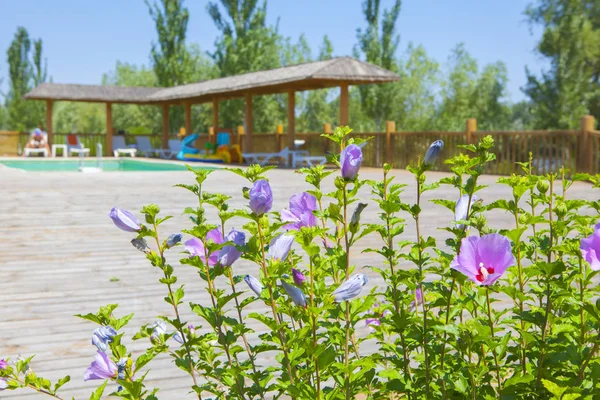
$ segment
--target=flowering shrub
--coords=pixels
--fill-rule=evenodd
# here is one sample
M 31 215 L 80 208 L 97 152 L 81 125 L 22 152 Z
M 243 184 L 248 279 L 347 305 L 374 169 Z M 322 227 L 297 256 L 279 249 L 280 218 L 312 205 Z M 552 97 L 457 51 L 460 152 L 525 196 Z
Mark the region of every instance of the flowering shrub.
M 182 232 L 191 238 L 183 242 L 183 234 L 163 235 L 159 228 L 166 219 L 155 204 L 142 207 L 143 223 L 130 212 L 115 208 L 109 213 L 117 228 L 137 235 L 131 244 L 145 255 L 152 266 L 161 270 L 170 315 L 159 316 L 156 323 L 142 327 L 132 339 L 147 340 L 149 346 L 143 354 L 131 354 L 123 344 L 121 330 L 133 316 L 115 317 L 115 303 L 80 317 L 98 325 L 91 336 L 97 351 L 83 378 L 105 380 L 90 397 L 98 400 L 107 389 L 125 399 L 157 399 L 158 389 L 145 387 L 146 367 L 158 354 L 169 353 L 176 366 L 189 374 L 191 391 L 200 399 L 270 399 L 284 396 L 294 399 L 406 398 L 411 399 L 600 399 L 600 306 L 596 276 L 600 268 L 600 224 L 594 226 L 600 212 L 600 201 L 587 202 L 567 196 L 572 181 L 556 175 L 536 176 L 531 171 L 532 160 L 521 165 L 523 173 L 497 179 L 511 190 L 511 198 L 485 204 L 485 187 L 477 183 L 486 163 L 495 161 L 492 138 L 486 136 L 476 145 L 463 146 L 464 153 L 446 161 L 454 173 L 430 184 L 426 173 L 443 151 L 443 142 L 435 141 L 417 165 L 407 167 L 416 180 L 416 193 L 409 193 L 389 175 L 392 166 L 384 165 L 381 181 L 360 180 L 361 139 L 348 139 L 349 128 L 338 128 L 330 137 L 343 151 L 334 161 L 340 170 L 327 170 L 320 166 L 300 170 L 307 182 L 306 191 L 292 195 L 287 210 L 272 212 L 273 196 L 266 168 L 229 169 L 250 182 L 239 194 L 249 200 L 247 209 L 230 209 L 227 195 L 205 191 L 204 182 L 211 170 L 194 171 L 196 184 L 179 186 L 193 194 L 195 206 L 184 209 L 192 222 Z M 31 360 L 0 361 L 0 390 L 28 387 L 54 397 L 69 376 L 54 385 L 27 369 Z M 448 184 L 456 189 L 457 202 L 440 199 L 432 201 L 449 209 L 447 216 L 440 215 L 441 228 L 448 233 L 443 245 L 421 230 L 422 194 Z M 176 277 L 177 268 L 195 268 L 209 293 L 210 304 L 185 303 L 184 287 Z M 367 235 L 376 235 L 382 246 L 363 250 L 381 256 L 371 265 L 356 265 L 350 249 Z M 489 210 L 502 210 L 513 222 L 512 229 L 498 230 L 488 225 L 485 215 Z M 361 213 L 367 205 L 378 209 L 379 224 L 361 224 Z M 182 307 L 188 307 L 206 323 L 200 329 L 179 316 Z M 236 262 L 241 257 L 256 265 L 254 275 L 236 275 Z M 371 287 L 364 269 L 381 276 L 386 287 Z M 256 340 L 247 322 L 252 318 L 265 326 Z M 265 303 L 271 313 L 248 312 L 252 302 Z M 573 179 L 591 181 L 594 187 L 600 187 L 600 176 L 575 175 Z M 371 188 L 372 199 L 358 198 L 358 190 L 365 185 Z M 334 180 L 335 190 L 325 194 L 322 189 L 324 179 Z M 377 351 L 368 353 L 361 348 L 365 341 L 377 342 Z M 371 332 L 367 338 L 356 335 L 357 328 L 366 324 Z M 208 206 L 217 210 L 218 220 L 206 220 Z M 416 237 L 406 237 L 404 227 L 414 223 Z M 233 229 L 231 219 L 247 221 L 240 230 Z M 265 365 L 264 354 L 274 355 L 272 363 Z M 398 268 L 408 261 L 412 268 Z

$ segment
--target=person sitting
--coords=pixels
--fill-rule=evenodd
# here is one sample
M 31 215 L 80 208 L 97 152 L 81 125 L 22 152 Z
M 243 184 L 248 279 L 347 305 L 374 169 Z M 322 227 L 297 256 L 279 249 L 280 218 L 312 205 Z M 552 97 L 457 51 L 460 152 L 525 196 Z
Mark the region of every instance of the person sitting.
M 45 154 L 50 154 L 50 151 L 45 132 L 38 128 L 36 128 L 31 134 L 29 140 L 24 148 L 37 149 L 46 149 L 47 153 Z

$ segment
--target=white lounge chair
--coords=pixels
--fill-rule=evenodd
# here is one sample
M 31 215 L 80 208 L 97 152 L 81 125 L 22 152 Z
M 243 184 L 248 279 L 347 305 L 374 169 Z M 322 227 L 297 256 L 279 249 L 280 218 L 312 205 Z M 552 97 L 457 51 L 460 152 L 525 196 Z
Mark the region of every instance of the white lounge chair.
M 148 157 L 152 155 L 156 155 L 156 153 L 161 149 L 155 149 L 152 145 L 148 136 L 136 136 L 137 149 L 140 153 L 146 157 Z
M 67 153 L 71 156 L 74 154 L 83 154 L 83 156 L 89 156 L 90 152 L 90 148 L 85 148 L 80 141 L 78 135 L 67 135 Z
M 300 155 L 294 154 L 292 165 L 293 168 L 297 168 L 303 166 L 305 163 L 307 167 L 311 167 L 317 165 L 322 165 L 327 162 L 327 158 L 324 156 L 316 156 Z
M 298 151 L 290 152 L 289 148 L 286 147 L 279 152 L 275 153 L 243 153 L 242 157 L 247 163 L 252 164 L 258 164 L 261 166 L 283 159 L 286 164 L 287 164 L 290 153 L 300 153 L 308 155 L 308 151 Z
M 182 142 L 178 139 L 170 139 L 168 142 L 169 149 L 161 149 L 157 150 L 157 154 L 158 154 L 160 158 L 167 159 L 171 159 L 175 157 L 180 151 L 182 147 Z
M 48 157 L 49 155 L 47 146 L 43 146 L 45 147 L 37 148 L 29 148 L 25 147 L 24 150 L 24 154 L 27 158 L 28 157 L 34 154 L 39 155 L 37 154 L 41 154 L 45 157 Z M 44 139 L 44 143 L 48 143 L 47 133 L 42 133 L 43 139 Z
M 128 147 L 125 142 L 125 136 L 113 136 L 113 141 L 112 146 L 113 152 L 115 157 L 119 157 L 120 154 L 130 155 L 131 157 L 135 157 L 137 150 L 133 147 Z

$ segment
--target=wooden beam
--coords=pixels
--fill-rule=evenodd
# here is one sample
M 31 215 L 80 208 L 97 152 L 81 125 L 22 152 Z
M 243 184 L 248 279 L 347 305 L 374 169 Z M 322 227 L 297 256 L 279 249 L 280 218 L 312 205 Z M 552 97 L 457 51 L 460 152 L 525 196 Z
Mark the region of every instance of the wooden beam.
M 252 137 L 253 129 L 252 106 L 252 95 L 248 94 L 245 97 L 245 133 L 246 137 L 245 150 L 247 152 L 252 152 Z
M 53 128 L 52 126 L 53 122 L 52 118 L 53 114 L 53 101 L 51 100 L 46 100 L 46 131 L 48 139 L 48 144 L 50 147 L 53 143 Z
M 340 85 L 340 94 L 340 122 L 339 122 L 341 126 L 347 126 L 349 123 L 349 97 L 348 84 L 344 84 Z
M 184 103 L 185 122 L 185 126 L 186 136 L 192 134 L 192 127 L 191 110 L 192 104 L 188 102 Z
M 162 148 L 167 149 L 168 147 L 169 124 L 169 108 L 168 104 L 163 104 L 162 107 Z
M 217 98 L 213 98 L 212 102 L 213 108 L 212 106 L 213 118 L 213 127 L 216 131 L 217 130 L 219 123 L 219 102 Z
M 288 93 L 287 111 L 288 115 L 288 139 L 287 141 L 289 150 L 292 151 L 295 149 L 295 97 L 296 92 L 294 90 L 290 90 Z M 292 166 L 292 155 L 290 154 L 288 161 L 288 166 Z
M 112 105 L 109 101 L 106 104 L 106 139 L 104 155 L 109 156 L 113 154 L 112 137 L 113 139 L 113 126 L 112 109 Z

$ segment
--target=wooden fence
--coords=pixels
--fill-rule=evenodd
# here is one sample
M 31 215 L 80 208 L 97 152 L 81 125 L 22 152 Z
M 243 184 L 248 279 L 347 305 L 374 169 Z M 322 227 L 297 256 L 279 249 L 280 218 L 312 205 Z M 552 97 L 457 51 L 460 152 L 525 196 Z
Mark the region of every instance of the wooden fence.
M 370 138 L 369 144 L 363 148 L 363 166 L 380 167 L 385 161 L 399 168 L 404 168 L 408 165 L 416 163 L 418 157 L 423 157 L 432 142 L 439 139 L 445 142 L 442 158 L 449 158 L 461 153 L 460 145 L 475 143 L 483 136 L 490 135 L 495 141 L 494 151 L 498 159 L 487 166 L 486 173 L 503 175 L 521 171 L 516 162 L 528 162 L 530 151 L 533 156 L 533 165 L 537 173 L 558 172 L 563 165 L 572 172 L 600 173 L 600 130 L 593 129 L 595 122 L 593 116 L 583 116 L 579 130 L 507 131 L 477 131 L 476 120 L 472 119 L 467 120 L 465 130 L 454 132 L 405 132 L 396 130 L 395 122 L 387 121 L 385 132 L 367 132 L 351 133 L 352 137 Z M 278 152 L 287 145 L 287 138 L 282 126 L 279 126 L 276 133 L 256 133 L 252 135 L 253 147 L 256 152 Z M 300 148 L 308 151 L 312 155 L 321 155 L 340 151 L 330 140 L 315 132 L 300 132 L 295 135 L 296 139 L 306 141 Z M 105 146 L 105 134 L 78 134 L 81 142 L 95 154 L 96 142 Z M 15 145 L 14 132 L 0 132 L 1 155 L 16 155 L 18 150 L 14 147 L 14 154 L 7 154 L 7 148 Z M 232 135 L 231 144 L 238 144 L 244 149 L 244 143 L 248 138 L 243 136 L 243 128 L 238 127 L 237 132 Z M 201 134 L 195 144 L 196 148 L 203 149 L 208 141 L 214 142 L 214 135 Z M 18 137 L 18 149 L 23 149 L 30 135 L 22 132 Z M 161 148 L 161 135 L 148 135 L 154 148 Z M 55 133 L 53 142 L 59 144 L 66 142 L 67 134 Z M 442 171 L 449 171 L 449 166 L 438 161 L 432 169 Z M 126 135 L 126 144 L 135 144 L 135 135 Z M 331 125 L 325 124 L 323 129 L 326 134 L 331 132 Z

